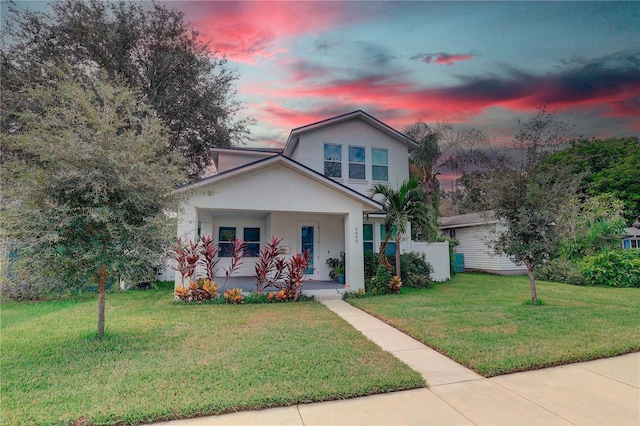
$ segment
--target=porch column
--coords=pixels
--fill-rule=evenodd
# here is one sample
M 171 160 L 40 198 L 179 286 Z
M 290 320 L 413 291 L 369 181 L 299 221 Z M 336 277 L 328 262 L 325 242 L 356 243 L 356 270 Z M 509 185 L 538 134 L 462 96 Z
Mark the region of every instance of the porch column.
M 197 209 L 195 206 L 182 204 L 178 212 L 177 229 L 177 237 L 187 240 L 195 241 L 197 235 L 198 217 Z M 174 272 L 174 289 L 181 284 L 181 274 L 177 271 Z
M 344 217 L 345 253 L 345 284 L 349 284 L 349 291 L 357 291 L 361 288 L 364 288 L 364 254 L 362 238 L 362 227 L 363 222 L 361 209 L 351 211 Z

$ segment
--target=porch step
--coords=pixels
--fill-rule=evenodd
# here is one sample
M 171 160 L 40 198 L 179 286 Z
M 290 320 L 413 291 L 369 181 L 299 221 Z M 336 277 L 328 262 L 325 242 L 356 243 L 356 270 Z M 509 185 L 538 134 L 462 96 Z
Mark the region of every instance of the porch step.
M 303 290 L 303 294 L 309 296 L 313 296 L 316 301 L 341 300 L 344 290 L 338 289 L 320 289 L 318 290 L 306 290 L 308 291 Z

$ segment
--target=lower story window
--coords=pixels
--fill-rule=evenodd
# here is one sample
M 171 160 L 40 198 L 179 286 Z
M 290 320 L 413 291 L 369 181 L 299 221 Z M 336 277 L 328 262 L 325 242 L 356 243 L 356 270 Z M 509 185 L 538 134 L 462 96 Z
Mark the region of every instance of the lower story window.
M 387 244 L 385 253 L 388 257 L 389 256 L 395 255 L 396 249 L 396 243 L 390 240 Z M 380 228 L 380 234 L 382 242 L 384 240 L 386 236 L 385 229 L 385 225 L 381 223 Z M 395 226 L 393 226 L 391 234 L 390 239 L 395 237 L 396 233 L 396 231 Z
M 373 252 L 374 250 L 373 235 L 373 224 L 363 224 L 363 244 L 364 252 Z
M 236 227 L 219 227 L 218 240 L 218 246 L 220 250 L 218 254 L 219 257 L 232 257 L 233 253 L 233 243 L 236 238 Z
M 236 227 L 224 227 L 220 226 L 218 234 L 218 246 L 220 249 L 218 256 L 221 257 L 233 257 L 234 243 L 237 237 Z M 245 227 L 243 231 L 242 239 L 246 244 L 243 254 L 244 257 L 256 257 L 259 255 L 260 245 L 260 228 L 256 227 Z
M 260 228 L 244 228 L 244 241 L 247 245 L 244 251 L 244 257 L 258 257 L 260 249 Z

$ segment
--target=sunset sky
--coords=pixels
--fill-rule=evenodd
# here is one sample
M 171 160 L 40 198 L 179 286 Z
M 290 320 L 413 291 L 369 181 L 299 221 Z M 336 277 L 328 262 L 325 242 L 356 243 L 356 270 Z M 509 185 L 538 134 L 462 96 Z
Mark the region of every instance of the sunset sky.
M 444 120 L 461 127 L 469 126 L 484 129 L 495 141 L 507 141 L 513 135 L 516 118 L 532 116 L 541 104 L 547 102 L 566 121 L 575 125 L 574 136 L 597 137 L 638 135 L 640 129 L 640 2 L 252 2 L 174 1 L 167 4 L 184 12 L 186 19 L 220 55 L 224 54 L 239 74 L 238 97 L 247 106 L 243 113 L 256 119 L 258 124 L 252 127 L 253 146 L 282 146 L 292 128 L 355 110 L 361 109 L 399 130 L 420 119 L 429 124 Z

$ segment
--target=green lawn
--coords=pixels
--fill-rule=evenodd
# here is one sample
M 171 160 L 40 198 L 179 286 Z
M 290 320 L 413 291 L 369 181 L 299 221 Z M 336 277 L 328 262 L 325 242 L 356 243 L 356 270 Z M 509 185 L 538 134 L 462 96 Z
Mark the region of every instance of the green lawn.
M 640 350 L 640 289 L 584 287 L 545 282 L 537 282 L 538 297 L 545 303 L 541 306 L 526 305 L 531 298 L 527 277 L 505 277 L 476 274 L 458 274 L 450 282 L 437 284 L 431 289 L 402 289 L 403 294 L 347 300 L 354 305 L 380 318 L 442 353 L 488 377 L 513 372 L 617 355 Z
M 317 302 L 234 306 L 226 305 L 187 306 L 173 303 L 170 290 L 155 290 L 111 294 L 107 296 L 107 336 L 102 342 L 96 339 L 96 299 L 1 305 L 1 424 L 8 425 L 45 424 L 130 424 L 350 397 L 425 386 L 422 377 L 366 339 L 343 320 Z

